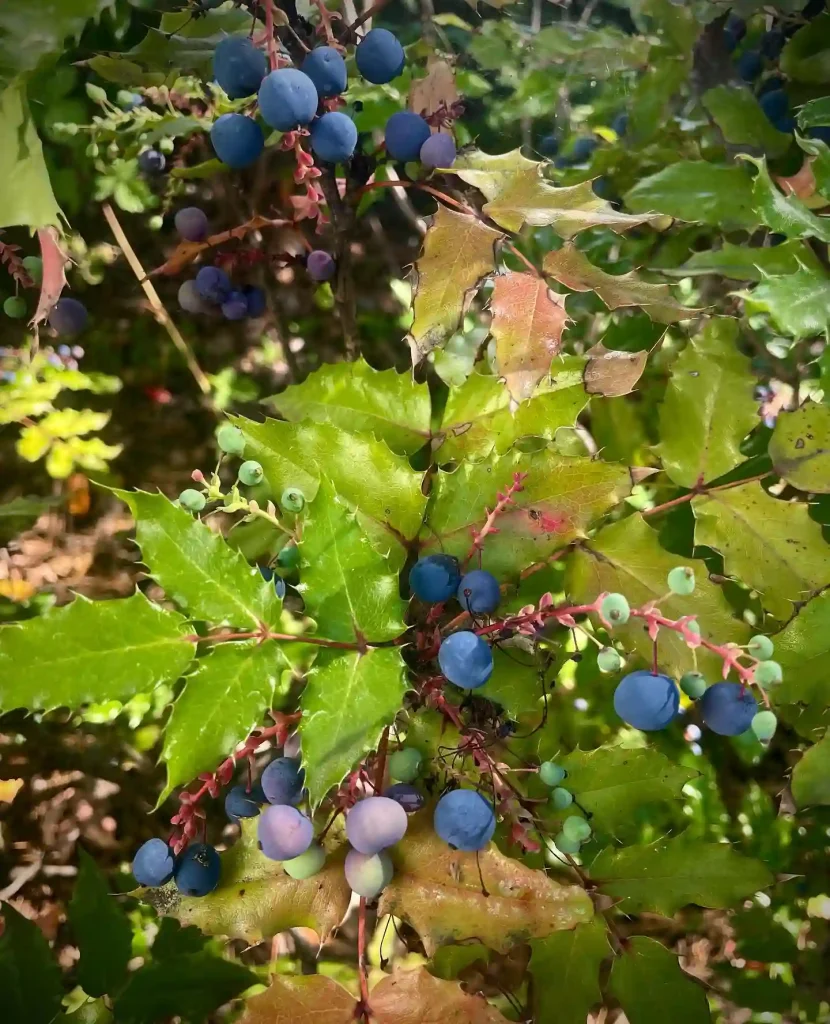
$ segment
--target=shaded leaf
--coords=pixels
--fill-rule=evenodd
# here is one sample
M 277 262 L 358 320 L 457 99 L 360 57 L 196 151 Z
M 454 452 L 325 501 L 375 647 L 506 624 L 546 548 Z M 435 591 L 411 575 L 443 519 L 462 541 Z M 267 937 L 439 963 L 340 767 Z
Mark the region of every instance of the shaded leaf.
M 774 636 L 775 650 L 774 657 L 782 667 L 784 680 L 773 689 L 772 696 L 779 713 L 786 712 L 788 719 L 802 735 L 808 736 L 830 724 L 826 717 L 830 701 L 830 591 L 826 591 L 806 604 L 784 629 Z
M 336 786 L 365 754 L 376 747 L 382 729 L 391 724 L 401 705 L 406 687 L 404 663 L 399 648 L 369 650 L 365 653 L 346 651 L 323 651 L 309 675 L 301 700 L 303 715 L 300 726 L 303 760 L 312 807 L 316 807 L 331 787 Z
M 818 126 L 830 125 L 830 95 L 810 100 L 801 107 L 797 116 L 798 123 L 802 129 Z
M 788 76 L 800 82 L 817 83 L 822 84 L 830 82 L 830 16 L 830 12 L 825 11 L 812 19 L 792 36 L 782 52 L 780 59 L 780 68 Z
M 493 672 L 487 682 L 485 694 L 488 700 L 494 701 L 502 707 L 509 719 L 518 720 L 538 706 L 542 698 L 542 681 L 539 666 L 534 658 L 515 649 L 503 650 L 494 645 L 492 649 L 494 663 Z
M 830 192 L 830 148 L 824 140 L 798 136 L 797 141 L 799 146 L 808 156 L 806 161 L 802 168 L 800 173 L 810 187 L 810 192 L 805 198 L 813 208 L 827 205 L 827 197 Z
M 163 14 L 158 29 L 152 28 L 143 39 L 125 55 L 149 69 L 162 70 L 169 74 L 183 70 L 209 78 L 212 70 L 212 56 L 217 44 L 228 34 L 240 34 L 249 32 L 250 24 L 244 12 L 236 8 L 225 8 L 211 11 L 209 17 L 182 19 L 180 11 L 173 11 Z
M 543 1013 L 546 1007 L 556 1006 L 556 1024 L 584 1024 L 592 1007 L 603 1001 L 599 985 L 599 969 L 602 961 L 611 955 L 606 924 L 601 916 L 595 916 L 591 922 L 531 942 L 532 954 L 530 968 L 534 981 L 534 992 L 538 1013 Z
M 48 942 L 39 927 L 19 913 L 10 903 L 0 903 L 4 929 L 0 935 L 0 991 L 3 997 L 3 1017 L 5 1024 L 52 1024 L 60 1009 L 63 992 L 61 971 L 50 950 Z
M 723 555 L 726 574 L 733 575 L 761 593 L 764 605 L 776 618 L 784 620 L 793 614 L 792 603 L 806 601 L 830 579 L 830 549 L 823 540 L 821 528 L 809 515 L 806 504 L 782 501 L 767 494 L 759 482 L 695 497 L 691 503 L 696 518 L 695 541 L 713 548 Z
M 738 324 L 734 319 L 717 317 L 710 320 L 702 331 L 692 338 L 672 366 L 672 375 L 659 411 L 660 435 L 658 450 L 666 472 L 677 484 L 691 488 L 703 482 L 716 479 L 744 461 L 739 442 L 758 424 L 758 404 L 754 396 L 755 379 L 750 372 L 750 360 L 737 350 Z
M 625 194 L 624 199 L 627 207 L 634 211 L 652 210 L 686 221 L 713 225 L 723 230 L 732 227 L 753 228 L 761 222 L 754 208 L 751 177 L 742 167 L 721 166 L 705 161 L 678 161 L 640 182 Z
M 24 83 L 20 81 L 0 92 L 0 181 L 15 182 L 15 188 L 4 188 L 0 197 L 0 228 L 10 226 L 22 226 L 34 229 L 60 225 L 62 215 L 53 192 L 41 145 L 28 105 Z M 3 48 L 4 40 L 3 23 L 7 16 L 4 0 L 0 14 L 0 81 L 5 75 Z M 32 23 L 31 12 L 27 19 Z
M 649 845 L 604 849 L 591 864 L 590 873 L 602 892 L 618 901 L 619 910 L 625 914 L 653 911 L 670 917 L 682 907 L 692 903 L 708 908 L 724 908 L 771 885 L 774 877 L 762 861 L 742 856 L 725 843 L 706 843 L 680 838 L 664 839 Z
M 654 939 L 644 936 L 633 936 L 627 943 L 625 949 L 614 961 L 608 987 L 610 992 L 620 1003 L 630 1024 L 652 1024 L 656 1021 L 668 1018 L 681 1024 L 708 1024 L 711 1018 L 706 994 L 700 984 L 681 968 L 676 954 Z
M 783 412 L 778 415 L 769 445 L 769 454 L 776 472 L 793 486 L 806 492 L 821 493 L 830 493 L 830 409 L 827 405 L 809 402 L 791 412 Z
M 393 369 L 378 372 L 361 358 L 357 362 L 325 364 L 300 384 L 290 386 L 267 401 L 281 414 L 291 421 L 307 420 L 329 422 L 346 431 L 369 433 L 386 442 L 393 451 L 403 455 L 411 455 L 424 445 L 430 438 L 430 397 L 427 383 L 415 383 L 411 373 L 400 374 Z
M 795 274 L 803 266 L 821 274 L 821 265 L 810 247 L 800 240 L 789 240 L 779 245 L 762 247 L 739 245 L 724 241 L 720 249 L 692 253 L 689 259 L 678 267 L 661 268 L 661 272 L 668 276 L 679 277 L 713 274 L 743 281 L 761 282 L 772 276 Z
M 695 316 L 700 311 L 683 306 L 672 297 L 669 285 L 648 283 L 639 279 L 634 272 L 621 275 L 611 275 L 594 266 L 581 250 L 570 243 L 558 250 L 547 253 L 543 265 L 543 272 L 575 292 L 594 291 L 611 310 L 626 306 L 640 306 L 652 320 L 667 324 Z
M 188 636 L 191 628 L 185 617 L 152 604 L 141 592 L 125 599 L 92 602 L 79 595 L 72 603 L 21 623 L 0 628 L 0 708 L 21 708 L 49 710 L 63 706 L 76 708 L 86 703 L 125 699 L 179 677 L 193 657 L 196 646 Z
M 640 68 L 647 62 L 649 44 L 647 40 L 636 35 L 625 33 L 611 25 L 592 27 L 576 22 L 563 21 L 546 26 L 526 42 L 533 53 L 545 62 L 567 63 L 568 74 L 574 74 L 577 68 L 588 74 L 606 76 L 627 68 Z
M 448 339 L 456 330 L 477 286 L 484 277 L 494 271 L 496 263 L 495 244 L 504 236 L 474 217 L 439 206 L 425 237 L 423 251 L 416 264 L 417 281 L 413 294 L 413 320 L 410 330 L 410 344 L 415 362 Z
M 267 990 L 256 995 L 247 1001 L 239 1024 L 294 1024 L 301 1021 L 312 1021 L 316 1024 L 353 1024 L 356 1018 L 357 1002 L 352 994 L 338 982 L 324 975 L 318 974 L 304 976 L 274 975 Z
M 745 86 L 739 88 L 732 84 L 718 86 L 708 90 L 701 97 L 702 102 L 721 131 L 726 142 L 735 145 L 745 145 L 762 151 L 773 157 L 782 155 L 790 146 L 792 139 L 790 134 L 778 130 L 767 117 L 752 91 Z
M 628 352 L 607 349 L 600 341 L 588 351 L 588 358 L 583 377 L 586 392 L 592 395 L 601 395 L 605 397 L 620 397 L 630 393 L 641 377 L 647 363 L 648 351 Z
M 537 383 L 547 374 L 554 358 L 559 352 L 563 332 L 568 319 L 565 309 L 564 297 L 553 294 L 543 279 L 530 274 L 509 272 L 495 278 L 490 306 L 492 314 L 491 331 L 496 343 L 495 354 L 496 371 L 505 379 L 508 392 L 515 401 L 519 402 L 531 396 Z
M 69 907 L 69 919 L 74 939 L 79 949 L 78 981 L 86 993 L 92 996 L 101 996 L 118 991 L 126 978 L 132 947 L 132 924 L 110 891 L 106 878 L 88 853 L 81 848 L 79 856 L 80 862 L 78 875 Z
M 795 195 L 784 195 L 775 185 L 770 178 L 765 160 L 752 158 L 744 154 L 743 159 L 757 167 L 757 173 L 752 184 L 753 203 L 763 222 L 775 232 L 783 234 L 789 238 L 815 237 L 830 243 L 830 219 L 815 216 Z
M 439 944 L 476 938 L 493 950 L 504 951 L 517 942 L 545 936 L 589 921 L 593 915 L 593 906 L 587 893 L 580 887 L 559 884 L 541 872 L 505 856 L 492 843 L 477 855 L 453 850 L 435 834 L 432 824 L 432 809 L 427 809 L 409 818 L 409 827 L 404 839 L 389 850 L 397 869 L 393 880 L 382 893 L 378 914 L 393 914 L 406 920 L 418 933 L 429 956 Z M 482 894 L 479 866 L 489 896 Z
M 492 508 L 499 494 L 509 487 L 516 472 L 527 472 L 523 490 L 515 495 L 513 505 L 498 517 L 498 534 L 489 536 L 482 552 L 482 566 L 500 578 L 514 576 L 528 565 L 542 560 L 584 532 L 589 523 L 619 503 L 629 493 L 631 482 L 627 467 L 583 458 L 569 458 L 546 450 L 528 455 L 512 452 L 500 457 L 494 456 L 475 464 L 463 463 L 453 472 L 439 471 L 435 478 L 422 534 L 422 552 L 440 550 L 463 557 L 470 548 L 472 529 L 480 527 L 486 515 L 485 508 Z
M 568 772 L 567 787 L 577 798 L 581 806 L 593 815 L 592 823 L 611 833 L 632 819 L 636 810 L 645 805 L 679 798 L 682 785 L 700 774 L 693 770 L 674 764 L 664 755 L 652 747 L 628 749 L 617 746 L 585 750 L 575 750 L 558 761 Z
M 808 749 L 793 770 L 791 785 L 793 797 L 800 808 L 817 805 L 830 806 L 830 732 L 828 732 L 821 741 Z
M 574 553 L 568 564 L 567 591 L 574 601 L 591 601 L 602 591 L 624 593 L 633 608 L 660 599 L 660 608 L 666 616 L 674 618 L 690 614 L 696 615 L 703 638 L 716 643 L 732 642 L 743 643 L 748 639 L 748 628 L 733 617 L 730 606 L 719 588 L 708 579 L 708 570 L 704 562 L 676 556 L 661 548 L 656 534 L 640 515 L 634 515 L 605 527 Z M 695 668 L 692 652 L 679 635 L 671 631 L 661 631 L 659 641 L 659 659 L 662 670 L 678 676 Z M 681 564 L 693 567 L 697 581 L 693 601 L 672 595 L 664 600 L 667 572 Z M 652 644 L 640 622 L 633 622 L 615 629 L 613 634 L 647 661 L 652 656 Z M 719 679 L 722 666 L 720 658 L 698 648 L 698 661 L 701 671 Z
M 830 279 L 823 272 L 812 269 L 803 269 L 785 276 L 765 278 L 753 291 L 736 293 L 745 301 L 747 313 L 763 312 L 768 314 L 776 327 L 781 333 L 796 338 L 810 337 L 824 332 L 830 324 Z

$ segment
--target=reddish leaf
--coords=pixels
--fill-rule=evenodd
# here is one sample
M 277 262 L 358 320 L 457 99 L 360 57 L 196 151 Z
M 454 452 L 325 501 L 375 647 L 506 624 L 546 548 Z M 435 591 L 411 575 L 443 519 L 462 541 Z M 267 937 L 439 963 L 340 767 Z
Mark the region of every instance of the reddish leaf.
M 266 991 L 248 1000 L 239 1024 L 296 1024 L 305 1020 L 317 1024 L 355 1024 L 357 1004 L 353 996 L 342 986 L 324 975 L 294 976 L 275 977 Z
M 483 998 L 465 993 L 456 983 L 435 978 L 422 967 L 415 970 L 398 971 L 382 979 L 370 993 L 369 1001 L 372 1017 L 380 1024 L 506 1024 L 506 1018 Z
M 449 111 L 460 99 L 451 65 L 446 61 L 439 59 L 431 59 L 428 64 L 428 71 L 426 77 L 414 80 L 410 88 L 409 99 L 409 108 L 427 118 L 441 111 Z
M 56 228 L 50 226 L 38 230 L 43 268 L 42 284 L 37 309 L 31 322 L 33 327 L 45 322 L 51 309 L 58 300 L 66 284 L 65 266 L 67 258 L 59 243 L 59 234 Z

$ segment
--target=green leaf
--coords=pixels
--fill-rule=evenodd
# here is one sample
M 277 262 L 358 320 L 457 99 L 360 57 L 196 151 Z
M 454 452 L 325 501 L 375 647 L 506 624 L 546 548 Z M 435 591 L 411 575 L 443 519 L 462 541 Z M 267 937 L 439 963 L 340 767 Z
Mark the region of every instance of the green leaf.
M 830 125 L 830 95 L 810 100 L 801 107 L 797 116 L 798 125 L 803 129 L 818 126 Z
M 421 552 L 442 551 L 464 557 L 470 549 L 472 528 L 481 528 L 488 510 L 495 505 L 498 493 L 508 489 L 516 472 L 527 472 L 523 490 L 514 496 L 514 504 L 498 517 L 498 534 L 489 536 L 482 550 L 482 566 L 500 578 L 513 577 L 530 564 L 543 560 L 576 537 L 583 536 L 587 525 L 623 500 L 630 490 L 630 477 L 626 467 L 583 458 L 568 458 L 546 450 L 528 455 L 512 452 L 473 464 L 463 463 L 453 472 L 439 472 L 434 479 L 430 503 L 421 537 Z
M 188 635 L 192 628 L 183 616 L 154 605 L 139 591 L 127 599 L 91 602 L 80 595 L 71 603 L 23 623 L 2 627 L 0 636 L 0 707 L 50 710 L 63 705 L 73 709 L 90 702 L 122 700 L 179 677 L 193 657 L 195 645 Z
M 146 964 L 132 974 L 124 990 L 115 1001 L 114 1009 L 115 1019 L 121 1024 L 152 1024 L 176 1016 L 189 1020 L 201 1020 L 259 981 L 258 976 L 239 964 L 202 952 Z
M 655 211 L 689 222 L 709 224 L 724 230 L 732 228 L 753 228 L 761 222 L 754 208 L 751 179 L 743 168 L 728 166 L 721 166 L 705 161 L 678 161 L 640 182 L 627 192 L 624 197 L 626 206 L 636 212 L 648 210 Z
M 792 412 L 783 412 L 778 415 L 769 446 L 769 454 L 776 472 L 794 487 L 806 492 L 817 493 L 830 493 L 830 406 L 813 402 L 808 402 Z
M 795 33 L 784 48 L 780 58 L 780 69 L 789 77 L 801 82 L 824 84 L 830 82 L 830 13 L 825 12 L 812 19 L 802 28 Z
M 384 442 L 359 435 L 352 435 L 330 424 L 297 423 L 293 424 L 270 420 L 260 423 L 232 417 L 232 421 L 243 430 L 246 440 L 246 457 L 258 460 L 263 466 L 266 481 L 276 500 L 288 486 L 300 488 L 308 501 L 314 499 L 321 474 L 329 478 L 338 494 L 357 510 L 358 516 L 376 546 L 385 551 L 396 548 L 402 565 L 403 549 L 396 544 L 398 533 L 408 540 L 416 535 L 421 524 L 426 499 L 421 492 L 422 474 L 412 471 L 406 459 L 394 453 Z
M 560 427 L 572 427 L 588 400 L 582 380 L 585 360 L 578 357 L 567 357 L 553 361 L 553 378 L 541 381 L 531 397 L 512 409 L 510 394 L 496 377 L 473 372 L 461 386 L 450 388 L 440 429 L 443 439 L 437 457 L 441 462 L 481 459 L 495 451 L 503 455 L 521 437 L 539 437 L 552 441 Z M 573 369 L 558 369 L 562 363 L 573 364 Z
M 15 182 L 15 188 L 4 188 L 0 197 L 0 227 L 21 226 L 33 229 L 60 225 L 62 215 L 53 192 L 40 141 L 30 113 L 26 97 L 25 84 L 21 81 L 0 92 L 0 181 Z M 4 75 L 3 40 L 3 23 L 5 16 L 5 1 L 0 16 L 0 81 Z M 32 20 L 30 11 L 30 22 L 40 21 L 40 16 Z
M 787 620 L 793 613 L 792 604 L 807 600 L 830 580 L 830 547 L 824 542 L 820 525 L 811 519 L 806 504 L 782 501 L 767 494 L 758 482 L 696 497 L 691 501 L 695 518 L 695 542 L 715 549 L 723 555 L 726 574 L 735 576 L 760 593 L 765 607 L 778 619 Z
M 721 249 L 696 252 L 684 263 L 677 267 L 661 268 L 661 272 L 671 277 L 682 277 L 709 274 L 722 276 L 742 281 L 761 282 L 772 276 L 795 275 L 803 266 L 818 274 L 822 274 L 821 265 L 813 251 L 801 240 L 795 239 L 775 246 L 757 247 L 737 245 L 724 240 Z
M 799 238 L 814 237 L 826 242 L 830 242 L 830 219 L 816 216 L 796 196 L 783 194 L 771 180 L 765 160 L 742 155 L 742 159 L 756 167 L 757 173 L 752 184 L 753 203 L 762 221 L 773 231 L 783 234 L 789 238 Z
M 556 1024 L 584 1024 L 592 1007 L 603 1001 L 599 985 L 599 969 L 601 964 L 611 953 L 606 926 L 602 917 L 597 915 L 590 923 L 580 925 L 569 931 L 556 932 L 543 939 L 536 939 L 531 942 L 532 955 L 529 967 L 534 979 L 534 995 L 538 1011 L 541 1015 L 545 1009 L 556 1006 Z
M 700 99 L 721 131 L 726 142 L 736 146 L 744 145 L 760 149 L 773 157 L 782 155 L 790 146 L 792 139 L 790 134 L 779 131 L 769 120 L 751 90 L 744 86 L 720 85 L 705 92 Z
M 52 1024 L 60 1010 L 63 991 L 60 968 L 53 958 L 47 940 L 38 926 L 21 915 L 10 903 L 0 904 L 4 925 L 0 940 L 0 992 L 2 992 L 4 1024 Z
M 429 441 L 431 400 L 427 383 L 416 383 L 411 373 L 402 374 L 393 369 L 378 372 L 361 358 L 357 362 L 325 364 L 300 384 L 293 385 L 267 401 L 289 421 L 312 420 L 316 422 L 328 422 L 346 431 L 371 434 L 386 443 L 397 454 L 410 456 Z
M 546 64 L 550 62 L 565 63 L 569 74 L 574 74 L 577 68 L 585 74 L 607 76 L 627 68 L 638 68 L 647 63 L 649 46 L 648 41 L 635 35 L 624 33 L 610 25 L 594 28 L 574 22 L 562 22 L 546 26 L 526 41 L 533 55 Z M 494 70 L 503 65 L 501 60 Z
M 739 448 L 741 441 L 758 423 L 758 404 L 754 396 L 755 380 L 750 371 L 750 360 L 738 351 L 738 321 L 724 317 L 711 319 L 704 329 L 691 339 L 672 367 L 672 375 L 659 410 L 660 443 L 657 447 L 666 472 L 674 482 L 689 488 L 719 478 L 745 460 Z
M 642 806 L 679 798 L 682 786 L 700 774 L 692 770 L 676 765 L 653 747 L 633 749 L 606 746 L 591 750 L 576 750 L 558 761 L 568 772 L 566 785 L 584 808 L 594 816 L 592 821 L 602 829 L 612 833 L 631 820 L 635 811 Z
M 775 650 L 774 657 L 783 669 L 783 681 L 774 688 L 772 695 L 777 710 L 784 713 L 801 735 L 810 736 L 818 729 L 824 729 L 830 722 L 827 717 L 830 704 L 830 591 L 826 591 L 805 605 L 783 630 L 774 636 Z
M 830 806 L 830 732 L 827 732 L 822 740 L 807 750 L 793 770 L 791 785 L 793 797 L 799 807 L 819 805 Z
M 682 907 L 692 903 L 707 908 L 725 908 L 772 884 L 775 878 L 763 862 L 742 856 L 726 844 L 691 841 L 682 836 L 672 839 L 663 839 L 649 845 L 605 848 L 591 864 L 590 875 L 602 892 L 618 901 L 618 910 L 627 915 L 650 911 L 671 917 Z
M 168 75 L 183 70 L 192 74 L 200 74 L 207 78 L 211 75 L 213 53 L 217 45 L 226 35 L 247 33 L 250 28 L 250 22 L 244 11 L 226 6 L 221 10 L 211 10 L 206 18 L 183 18 L 181 10 L 165 13 L 162 17 L 158 29 L 154 28 L 135 46 L 126 55 L 149 69 L 164 70 Z
M 69 919 L 74 939 L 80 951 L 80 960 L 77 971 L 78 982 L 87 994 L 95 997 L 117 992 L 126 979 L 132 944 L 132 927 L 128 918 L 110 891 L 106 878 L 90 855 L 82 848 L 80 852 L 80 863 L 78 876 L 69 907 Z
M 627 941 L 624 951 L 614 960 L 608 986 L 609 992 L 621 1005 L 630 1024 L 653 1024 L 657 1021 L 670 1019 L 678 1024 L 708 1024 L 711 1018 L 707 998 L 703 987 L 681 968 L 676 954 L 654 939 L 644 936 L 634 936 Z
M 214 624 L 227 624 L 240 628 L 257 629 L 261 622 L 274 627 L 281 621 L 282 604 L 272 583 L 265 581 L 256 567 L 248 564 L 240 553 L 230 548 L 221 535 L 162 494 L 117 491 L 118 495 L 128 504 L 136 519 L 136 535 L 142 558 L 152 576 L 165 591 L 169 598 L 187 609 L 192 616 Z
M 729 605 L 719 587 L 709 581 L 705 562 L 672 555 L 660 546 L 656 534 L 638 514 L 606 527 L 573 554 L 568 566 L 567 590 L 573 601 L 591 601 L 602 591 L 623 593 L 633 608 L 657 599 L 665 616 L 676 618 L 691 614 L 696 616 L 704 638 L 719 644 L 729 641 L 743 644 L 749 637 L 748 628 L 734 618 Z M 660 666 L 666 671 L 677 676 L 696 667 L 692 653 L 680 636 L 671 630 L 660 632 L 659 647 Z M 664 600 L 667 572 L 681 564 L 693 567 L 697 581 L 693 601 L 673 595 Z M 639 622 L 631 622 L 615 629 L 613 634 L 647 661 L 652 656 L 652 643 Z M 719 679 L 722 668 L 721 659 L 699 648 L 697 654 L 701 671 Z
M 494 645 L 493 650 L 494 668 L 481 695 L 501 705 L 509 719 L 518 720 L 539 706 L 542 699 L 542 681 L 540 667 L 533 657 L 514 647 L 504 651 Z
M 781 333 L 798 339 L 823 333 L 830 325 L 830 279 L 822 272 L 811 269 L 802 269 L 795 273 L 780 277 L 771 277 L 764 280 L 752 291 L 736 293 L 745 301 L 747 313 L 763 312 L 769 314 L 775 326 Z
M 167 783 L 159 803 L 177 786 L 196 778 L 202 772 L 212 770 L 244 740 L 272 706 L 277 688 L 284 674 L 289 678 L 293 665 L 286 648 L 292 648 L 292 657 L 300 653 L 293 648 L 304 647 L 300 644 L 259 643 L 254 640 L 219 644 L 212 653 L 197 661 L 193 671 L 187 676 L 185 688 L 176 701 L 164 732 L 163 760 L 167 763 Z
M 301 698 L 303 717 L 300 725 L 303 759 L 312 807 L 316 807 L 331 788 L 339 784 L 344 777 L 368 751 L 375 749 L 382 729 L 391 724 L 400 709 L 406 687 L 404 663 L 398 648 L 370 649 L 367 653 L 331 651 L 322 652 L 308 676 L 308 682 Z
M 403 620 L 405 605 L 399 594 L 399 581 L 386 559 L 373 548 L 357 516 L 336 493 L 328 481 L 322 480 L 304 523 L 300 551 L 303 560 L 302 581 L 298 589 L 303 595 L 307 613 L 315 619 L 320 635 L 332 640 L 351 642 L 362 640 L 375 643 L 393 639 L 401 634 L 406 627 Z
M 670 102 L 688 81 L 692 68 L 692 63 L 688 53 L 680 56 L 659 45 L 651 48 L 646 67 L 637 84 L 630 102 L 631 113 L 627 133 L 639 145 L 651 140 L 666 122 Z M 688 34 L 690 39 L 697 31 L 696 27 Z

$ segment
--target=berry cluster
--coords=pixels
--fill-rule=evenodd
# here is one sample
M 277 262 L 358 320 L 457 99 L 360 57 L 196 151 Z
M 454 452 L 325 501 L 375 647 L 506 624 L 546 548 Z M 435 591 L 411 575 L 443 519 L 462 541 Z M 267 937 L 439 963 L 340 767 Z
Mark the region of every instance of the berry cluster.
M 80 333 L 86 328 L 88 321 L 88 313 L 84 304 L 78 300 L 70 297 L 64 297 L 57 300 L 52 307 L 47 318 L 56 335 L 63 337 L 71 337 Z M 5 245 L 2 249 L 2 255 L 18 287 L 34 288 L 40 286 L 43 276 L 43 263 L 41 258 L 36 256 L 26 256 L 21 259 L 16 256 L 17 247 Z M 30 306 L 19 290 L 15 295 L 7 297 L 3 302 L 3 313 L 11 319 L 23 319 L 30 313 Z

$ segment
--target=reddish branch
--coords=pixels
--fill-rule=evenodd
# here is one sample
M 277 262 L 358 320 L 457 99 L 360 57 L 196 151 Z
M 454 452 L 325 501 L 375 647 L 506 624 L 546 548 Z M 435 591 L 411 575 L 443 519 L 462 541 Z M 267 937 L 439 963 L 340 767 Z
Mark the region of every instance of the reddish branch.
M 29 288 L 34 286 L 34 282 L 23 265 L 22 258 L 17 254 L 21 251 L 19 246 L 5 243 L 0 240 L 0 263 L 4 264 L 12 278 L 17 282 L 20 287 Z
M 697 486 L 685 494 L 642 512 L 643 517 L 657 514 L 687 502 L 698 496 L 733 488 L 754 482 L 758 482 L 765 479 L 771 475 L 770 470 L 763 473 L 724 484 L 710 487 L 703 485 Z
M 270 67 L 272 71 L 276 70 L 278 66 L 276 40 L 274 28 L 274 17 L 273 4 L 274 0 L 264 0 L 265 12 L 265 22 L 267 38 L 267 47 Z
M 524 472 L 516 472 L 513 476 L 513 480 L 506 492 L 498 492 L 497 497 L 497 502 L 492 510 L 485 509 L 487 515 L 484 524 L 480 530 L 472 529 L 473 542 L 470 550 L 464 560 L 463 565 L 467 565 L 477 552 L 481 550 L 484 541 L 488 535 L 494 535 L 500 532 L 495 525 L 497 518 L 507 510 L 510 506 L 514 505 L 513 496 L 524 489 L 523 482 L 528 474 Z

